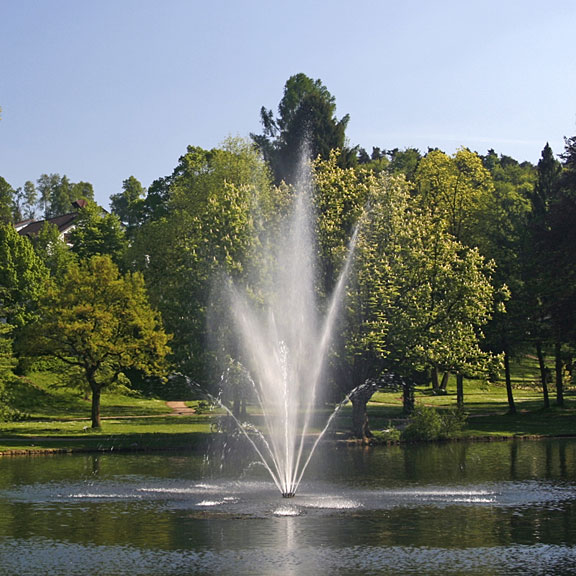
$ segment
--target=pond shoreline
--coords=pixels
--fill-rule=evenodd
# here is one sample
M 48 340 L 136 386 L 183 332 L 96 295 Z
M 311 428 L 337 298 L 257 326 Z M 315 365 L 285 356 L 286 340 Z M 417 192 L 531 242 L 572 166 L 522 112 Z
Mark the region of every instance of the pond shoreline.
M 74 446 L 75 441 L 86 443 L 86 439 L 66 437 L 10 438 L 0 439 L 0 443 L 16 443 L 29 444 L 25 446 L 0 449 L 0 457 L 35 456 L 63 454 L 100 453 L 148 453 L 171 452 L 193 452 L 206 449 L 213 438 L 214 434 L 201 434 L 201 438 L 196 437 L 187 442 L 179 442 L 172 438 L 163 439 L 155 438 L 153 443 L 141 439 L 124 444 L 121 436 L 102 439 L 93 439 L 94 445 L 80 445 Z M 498 435 L 468 436 L 437 440 L 423 441 L 382 441 L 376 440 L 368 442 L 351 438 L 341 439 L 327 438 L 321 442 L 327 444 L 331 443 L 347 448 L 358 448 L 420 444 L 477 443 L 505 442 L 514 441 L 534 441 L 548 439 L 576 438 L 576 434 L 520 434 Z M 60 442 L 68 444 L 60 447 L 51 445 Z

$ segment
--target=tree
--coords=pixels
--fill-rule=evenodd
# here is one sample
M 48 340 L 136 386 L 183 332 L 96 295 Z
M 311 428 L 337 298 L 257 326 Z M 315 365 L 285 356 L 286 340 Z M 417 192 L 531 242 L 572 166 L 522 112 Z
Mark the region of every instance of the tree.
M 0 177 L 0 223 L 9 223 L 13 221 L 15 192 L 8 182 L 4 178 Z
M 48 271 L 40 259 L 36 254 L 29 239 L 19 235 L 11 224 L 0 224 L 0 284 L 0 317 L 16 328 L 20 328 L 34 317 L 36 305 L 48 279 Z
M 483 224 L 477 231 L 475 239 L 482 254 L 487 258 L 495 262 L 494 281 L 495 285 L 506 289 L 498 293 L 507 297 L 505 310 L 497 309 L 492 320 L 486 330 L 488 349 L 495 353 L 504 355 L 505 377 L 510 414 L 516 411 L 510 372 L 509 368 L 511 357 L 526 350 L 526 334 L 530 332 L 527 322 L 527 310 L 534 311 L 534 303 L 527 301 L 527 285 L 523 268 L 525 264 L 529 233 L 529 224 L 531 217 L 531 199 L 536 179 L 536 169 L 531 163 L 520 163 L 507 156 L 498 156 L 493 150 L 489 150 L 483 161 L 484 166 L 489 170 L 493 180 L 494 188 L 491 200 L 483 203 L 479 217 Z
M 548 370 L 545 364 L 543 349 L 547 346 L 555 355 L 557 404 L 562 406 L 564 402 L 563 387 L 563 347 L 569 344 L 576 319 L 576 296 L 574 292 L 573 252 L 576 248 L 573 223 L 576 213 L 574 194 L 576 155 L 572 140 L 567 139 L 563 165 L 556 160 L 548 143 L 544 148 L 537 169 L 538 179 L 531 198 L 532 211 L 528 229 L 528 252 L 525 265 L 525 278 L 530 314 L 528 318 L 528 326 L 534 340 L 539 361 L 545 404 L 549 405 L 547 385 Z
M 414 181 L 417 169 L 422 156 L 418 150 L 414 148 L 407 148 L 404 150 L 400 150 L 397 148 L 389 151 L 386 154 L 391 158 L 387 169 L 394 174 L 404 174 L 407 180 Z
M 404 384 L 405 408 L 411 410 L 411 394 L 415 375 L 434 368 L 468 375 L 486 369 L 492 359 L 480 349 L 483 328 L 492 313 L 494 292 L 491 282 L 492 269 L 475 249 L 465 247 L 443 228 L 444 220 L 438 219 L 435 211 L 417 207 L 409 192 L 409 185 L 403 176 L 394 176 L 383 172 L 377 175 L 338 167 L 333 155 L 329 161 L 316 163 L 316 184 L 319 196 L 319 233 L 322 259 L 342 262 L 355 217 L 360 220 L 354 275 L 349 288 L 346 320 L 334 353 L 338 381 L 346 393 L 359 388 L 367 393 L 351 395 L 356 416 L 354 435 L 366 439 L 369 435 L 366 416 L 366 404 L 375 389 L 370 383 L 378 382 L 385 373 L 394 372 Z
M 62 176 L 56 173 L 51 174 L 42 174 L 37 181 L 37 188 L 40 198 L 40 202 L 43 208 L 44 216 L 46 219 L 66 214 L 71 212 L 73 202 L 81 199 L 94 201 L 94 192 L 91 184 L 86 182 L 72 183 L 66 175 Z
M 28 219 L 34 219 L 36 214 L 36 207 L 38 200 L 38 194 L 35 186 L 32 181 L 26 181 L 23 188 L 22 195 L 22 202 L 23 216 Z
M 265 214 L 277 214 L 278 205 L 275 201 L 269 170 L 251 144 L 237 139 L 230 139 L 220 148 L 208 150 L 190 146 L 171 176 L 164 180 L 165 186 L 162 198 L 158 197 L 154 215 L 138 229 L 129 258 L 145 275 L 153 303 L 160 309 L 168 330 L 174 334 L 173 346 L 175 359 L 180 369 L 202 384 L 207 384 L 210 355 L 208 343 L 207 320 L 210 310 L 217 305 L 214 298 L 217 279 L 223 273 L 236 279 L 248 275 L 258 244 L 258 232 Z
M 123 193 L 115 194 L 110 197 L 110 204 L 112 213 L 116 214 L 122 223 L 130 230 L 134 229 L 141 221 L 144 204 L 144 198 L 146 191 L 142 184 L 133 176 L 131 176 L 123 182 Z
M 55 279 L 63 277 L 69 267 L 75 259 L 75 254 L 61 237 L 60 232 L 57 226 L 49 222 L 44 223 L 37 235 L 31 238 L 34 249 L 36 253 L 50 272 L 50 276 Z
M 16 363 L 13 354 L 12 346 L 13 340 L 12 336 L 13 326 L 6 323 L 0 322 L 0 421 L 7 420 L 13 416 L 13 412 L 10 408 L 9 392 L 8 387 L 14 378 L 13 369 Z
M 166 376 L 169 335 L 165 333 L 158 313 L 150 306 L 142 275 L 137 273 L 122 276 L 109 255 L 97 255 L 84 262 L 71 266 L 61 282 L 50 285 L 42 297 L 38 320 L 28 326 L 25 335 L 25 346 L 30 353 L 55 357 L 70 369 L 70 377 L 80 374 L 92 392 L 92 428 L 100 428 L 100 400 L 102 392 L 121 380 L 127 382 L 124 375 L 127 370 L 136 370 L 148 376 Z
M 264 131 L 262 135 L 251 135 L 265 159 L 271 166 L 277 182 L 284 181 L 294 183 L 298 176 L 296 171 L 301 155 L 304 149 L 313 158 L 320 157 L 327 159 L 332 150 L 339 150 L 341 164 L 348 165 L 356 155 L 345 146 L 345 131 L 350 118 L 347 114 L 339 120 L 335 116 L 336 105 L 335 99 L 319 79 L 313 80 L 301 72 L 289 78 L 285 85 L 283 97 L 278 105 L 278 117 L 274 118 L 273 110 L 261 109 L 261 121 Z
M 551 326 L 554 343 L 556 396 L 557 405 L 564 406 L 564 374 L 566 366 L 571 366 L 576 342 L 576 269 L 574 265 L 574 256 L 576 249 L 576 232 L 574 224 L 576 220 L 576 137 L 565 139 L 565 150 L 562 156 L 562 170 L 558 180 L 556 195 L 550 203 L 548 223 L 549 227 L 544 236 L 545 253 L 548 259 L 546 279 L 549 281 L 547 293 L 548 298 L 546 303 L 551 319 Z
M 74 229 L 69 234 L 69 240 L 72 246 L 71 250 L 81 259 L 87 260 L 92 256 L 98 254 L 108 254 L 117 265 L 121 264 L 128 246 L 125 231 L 116 215 L 106 212 L 93 202 L 88 202 L 84 207 L 80 208 Z
M 9 381 L 13 375 L 12 370 L 14 366 L 14 362 L 12 350 L 12 333 L 13 327 L 6 323 L 0 323 L 0 400 L 2 396 L 2 392 L 7 381 Z M 0 421 L 2 418 L 2 410 L 0 406 Z
M 393 295 L 387 314 L 389 327 L 386 336 L 386 343 L 389 353 L 388 362 L 402 371 L 408 367 L 414 372 L 446 372 L 468 377 L 487 373 L 493 359 L 481 349 L 480 343 L 483 339 L 483 328 L 491 318 L 494 304 L 494 289 L 492 283 L 493 264 L 486 262 L 477 249 L 466 248 L 449 234 L 432 228 L 426 214 L 409 219 L 408 228 L 397 236 L 397 245 L 388 245 L 386 259 L 391 271 L 388 289 Z
M 498 211 L 505 213 L 495 194 L 495 189 L 492 177 L 479 155 L 461 147 L 452 157 L 439 150 L 432 150 L 420 161 L 415 175 L 416 189 L 416 200 L 419 207 L 427 213 L 432 227 L 442 236 L 447 234 L 464 247 L 478 248 L 480 255 L 485 255 L 493 261 L 494 255 L 494 245 L 493 240 L 487 232 L 494 224 L 490 219 L 510 226 Z M 502 283 L 499 292 L 505 300 L 508 295 L 508 289 Z M 490 154 L 488 160 L 492 161 L 495 155 Z M 437 382 L 433 371 L 433 384 Z
M 428 211 L 433 218 L 442 222 L 444 229 L 458 240 L 469 246 L 477 246 L 484 223 L 481 217 L 483 207 L 492 201 L 493 183 L 489 172 L 483 165 L 480 156 L 462 147 L 452 157 L 439 150 L 432 150 L 419 162 L 415 177 L 418 203 Z

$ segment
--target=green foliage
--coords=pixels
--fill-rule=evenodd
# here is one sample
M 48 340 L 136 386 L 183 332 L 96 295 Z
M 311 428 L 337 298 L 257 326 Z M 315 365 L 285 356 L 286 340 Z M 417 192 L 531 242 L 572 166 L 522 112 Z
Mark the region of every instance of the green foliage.
M 13 369 L 15 364 L 13 356 L 12 345 L 12 335 L 13 327 L 5 322 L 0 322 L 0 389 L 8 382 L 10 381 L 13 376 Z
M 13 371 L 16 361 L 13 355 L 12 347 L 13 339 L 12 337 L 13 327 L 6 323 L 0 322 L 0 422 L 20 420 L 24 417 L 23 413 L 14 408 L 12 393 L 14 384 L 16 380 Z
M 438 218 L 437 211 L 419 205 L 410 195 L 409 185 L 403 177 L 382 173 L 377 175 L 339 167 L 334 155 L 327 161 L 318 161 L 315 166 L 319 214 L 319 239 L 324 267 L 336 271 L 341 267 L 354 220 L 361 221 L 356 250 L 355 277 L 349 291 L 347 332 L 345 338 L 350 374 L 360 374 L 358 360 L 372 373 L 361 373 L 361 381 L 350 382 L 352 389 L 367 378 L 377 378 L 384 365 L 395 371 L 425 370 L 432 366 L 471 373 L 481 368 L 489 359 L 481 350 L 482 328 L 491 318 L 494 299 L 494 289 L 491 282 L 493 266 L 485 261 L 476 249 L 465 248 L 447 229 L 444 218 Z M 347 356 L 339 354 L 340 363 Z
M 123 192 L 118 194 L 111 195 L 110 202 L 112 213 L 116 214 L 122 223 L 130 230 L 134 229 L 141 221 L 143 215 L 144 205 L 144 198 L 146 191 L 142 184 L 133 176 L 131 176 L 123 182 Z
M 272 110 L 261 108 L 261 121 L 264 131 L 264 135 L 251 135 L 254 141 L 273 170 L 277 182 L 284 181 L 294 183 L 298 177 L 296 170 L 304 149 L 313 158 L 320 156 L 326 160 L 333 150 L 339 150 L 339 160 L 345 165 L 352 156 L 345 147 L 345 132 L 349 119 L 348 114 L 339 120 L 335 116 L 336 105 L 335 99 L 319 79 L 314 80 L 301 73 L 289 78 L 285 85 L 283 97 L 278 106 L 279 116 L 275 118 Z
M 410 419 L 409 423 L 401 435 L 402 440 L 409 442 L 420 441 L 429 441 L 450 439 L 456 437 L 464 428 L 466 421 L 466 417 L 462 411 L 450 409 L 441 411 L 431 407 L 422 405 L 417 407 Z
M 351 168 L 343 168 L 338 165 L 338 158 L 339 152 L 336 150 L 331 152 L 328 159 L 324 160 L 319 158 L 313 163 L 314 179 L 314 201 L 317 214 L 317 235 L 321 256 L 322 276 L 322 285 L 326 293 L 330 292 L 333 288 L 348 251 L 348 245 L 354 229 L 364 209 L 374 180 L 371 174 Z
M 286 193 L 273 187 L 268 169 L 252 146 L 242 140 L 230 139 L 221 148 L 209 150 L 190 146 L 166 184 L 163 210 L 157 210 L 158 218 L 152 218 L 139 229 L 130 253 L 130 259 L 144 273 L 153 303 L 161 311 L 168 330 L 174 334 L 173 349 L 181 370 L 200 382 L 206 382 L 209 358 L 207 354 L 208 344 L 207 323 L 208 315 L 221 305 L 216 299 L 211 299 L 213 286 L 224 273 L 237 279 L 248 277 L 259 257 L 260 242 L 264 233 L 264 221 L 278 219 Z M 227 328 L 222 324 L 218 324 L 221 331 Z
M 71 250 L 82 260 L 86 260 L 95 255 L 109 255 L 115 264 L 120 265 L 123 261 L 128 245 L 125 232 L 117 216 L 103 211 L 95 202 L 89 202 L 80 209 L 74 228 L 69 235 L 69 240 L 72 246 Z
M 414 181 L 419 164 L 422 157 L 418 149 L 412 148 L 408 148 L 402 151 L 396 148 L 389 152 L 390 158 L 390 163 L 387 169 L 394 174 L 403 174 L 407 180 Z
M 17 328 L 21 327 L 33 317 L 36 304 L 44 289 L 48 276 L 48 271 L 34 250 L 30 241 L 26 238 L 20 236 L 11 224 L 0 224 L 0 283 L 0 318 L 4 318 Z
M 398 443 L 401 439 L 402 434 L 400 430 L 393 426 L 394 425 L 389 424 L 388 428 L 381 430 L 372 430 L 373 437 L 376 442 L 380 444 L 393 444 Z
M 94 201 L 94 193 L 92 185 L 86 182 L 72 183 L 67 176 L 61 176 L 58 174 L 54 173 L 52 174 L 42 174 L 37 181 L 37 191 L 45 218 L 50 218 L 70 213 L 72 209 L 73 202 L 84 199 L 85 200 Z
M 48 269 L 52 278 L 61 278 L 75 259 L 75 254 L 61 237 L 57 226 L 46 221 L 37 235 L 31 239 L 36 253 Z
M 53 356 L 69 367 L 68 377 L 73 380 L 81 376 L 84 383 L 92 390 L 93 406 L 92 418 L 94 427 L 99 426 L 99 400 L 101 391 L 119 382 L 127 382 L 124 372 L 131 369 L 149 376 L 165 376 L 167 368 L 166 359 L 169 352 L 168 344 L 169 338 L 163 330 L 159 315 L 149 305 L 142 275 L 135 273 L 122 276 L 109 256 L 93 256 L 89 261 L 72 265 L 61 281 L 48 287 L 42 299 L 39 320 L 29 325 L 25 333 L 26 350 L 29 354 Z
M 533 309 L 533 304 L 526 299 L 527 291 L 526 276 L 524 272 L 529 236 L 529 223 L 531 219 L 531 201 L 536 175 L 535 167 L 528 163 L 520 164 L 506 156 L 499 156 L 491 149 L 483 159 L 484 166 L 490 171 L 494 184 L 493 196 L 485 198 L 481 208 L 481 217 L 482 223 L 475 235 L 475 241 L 481 253 L 496 264 L 493 276 L 497 292 L 498 305 L 493 319 L 487 328 L 486 334 L 488 348 L 499 353 L 511 354 L 525 346 L 526 335 L 529 329 L 526 325 L 526 312 Z M 512 401 L 509 409 L 514 410 Z
M 15 192 L 8 182 L 4 178 L 0 177 L 0 223 L 4 223 L 4 224 L 12 222 L 13 218 Z
M 458 240 L 469 246 L 477 246 L 477 238 L 484 224 L 482 216 L 482 207 L 492 202 L 493 184 L 489 171 L 483 166 L 480 156 L 463 147 L 451 157 L 439 150 L 432 150 L 419 162 L 415 177 L 418 204 L 429 212 L 434 219 L 439 221 L 444 229 Z

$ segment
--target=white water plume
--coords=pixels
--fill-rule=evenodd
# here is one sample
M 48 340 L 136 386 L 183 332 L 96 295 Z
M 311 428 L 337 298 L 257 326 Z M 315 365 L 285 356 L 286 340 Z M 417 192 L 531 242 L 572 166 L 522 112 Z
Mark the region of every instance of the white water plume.
M 325 362 L 340 304 L 345 293 L 345 280 L 350 263 L 349 257 L 324 314 L 319 315 L 315 292 L 314 257 L 315 251 L 310 200 L 310 177 L 308 173 L 298 184 L 294 208 L 281 242 L 268 260 L 275 263 L 273 287 L 266 302 L 257 305 L 235 286 L 229 291 L 235 336 L 262 412 L 263 426 L 258 432 L 244 428 L 238 418 L 234 419 L 253 446 L 282 494 L 287 497 L 294 495 L 320 438 L 327 430 L 327 424 L 314 442 L 306 442 L 309 436 Z M 305 444 L 312 446 L 306 455 Z

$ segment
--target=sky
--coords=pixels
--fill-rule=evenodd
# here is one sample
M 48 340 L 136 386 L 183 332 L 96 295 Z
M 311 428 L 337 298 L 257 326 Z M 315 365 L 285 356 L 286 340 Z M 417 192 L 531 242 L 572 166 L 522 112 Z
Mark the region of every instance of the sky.
M 107 208 L 110 195 L 122 192 L 122 182 L 133 175 L 147 188 L 155 179 L 171 174 L 189 144 L 208 149 L 221 145 L 226 138 L 261 133 L 260 107 L 277 110 L 287 78 L 301 72 L 314 79 L 320 79 L 335 98 L 338 119 L 349 113 L 348 143 L 368 150 L 437 147 L 452 155 L 462 145 L 483 154 L 490 150 L 536 164 L 547 141 L 557 155 L 564 151 L 564 137 L 576 136 L 576 60 L 573 49 L 576 3 L 572 0 L 291 0 L 0 0 L 0 173 L 14 189 L 51 172 L 94 184 L 96 201 Z

